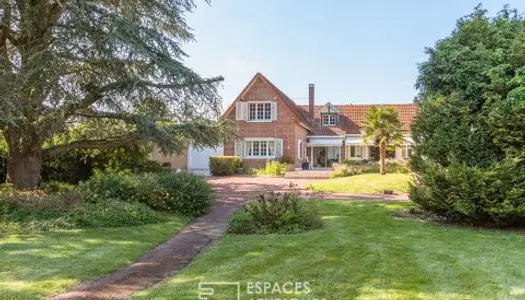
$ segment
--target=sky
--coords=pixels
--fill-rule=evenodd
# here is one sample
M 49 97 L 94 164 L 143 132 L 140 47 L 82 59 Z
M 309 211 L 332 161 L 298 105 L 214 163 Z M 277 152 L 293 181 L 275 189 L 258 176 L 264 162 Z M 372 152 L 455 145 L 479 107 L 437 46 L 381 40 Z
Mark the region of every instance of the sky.
M 297 103 L 305 105 L 308 101 L 308 83 L 314 83 L 316 88 L 316 104 L 370 104 L 411 103 L 417 92 L 414 86 L 418 74 L 417 65 L 426 60 L 425 47 L 431 47 L 439 40 L 449 35 L 454 28 L 457 19 L 472 12 L 474 7 L 481 2 L 490 15 L 494 15 L 506 4 L 525 12 L 525 0 L 417 0 L 383 1 L 327 0 L 323 1 L 301 0 L 213 0 L 210 6 L 201 0 L 196 0 L 198 6 L 193 13 L 186 16 L 187 22 L 194 31 L 196 41 L 183 46 L 183 50 L 189 55 L 185 63 L 202 76 L 207 77 L 222 75 L 225 79 L 219 91 L 225 108 L 232 103 L 256 72 L 260 72 Z

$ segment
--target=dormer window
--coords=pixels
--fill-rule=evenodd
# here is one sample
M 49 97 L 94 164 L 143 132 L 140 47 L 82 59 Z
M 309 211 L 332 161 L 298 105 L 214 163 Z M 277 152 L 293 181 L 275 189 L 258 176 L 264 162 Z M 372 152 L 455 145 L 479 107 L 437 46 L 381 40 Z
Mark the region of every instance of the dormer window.
M 268 121 L 272 119 L 272 115 L 271 102 L 258 102 L 256 103 L 249 103 L 249 119 L 247 120 L 254 121 Z
M 333 113 L 324 113 L 326 114 L 322 114 L 322 125 L 325 126 L 335 126 L 337 122 L 337 114 Z

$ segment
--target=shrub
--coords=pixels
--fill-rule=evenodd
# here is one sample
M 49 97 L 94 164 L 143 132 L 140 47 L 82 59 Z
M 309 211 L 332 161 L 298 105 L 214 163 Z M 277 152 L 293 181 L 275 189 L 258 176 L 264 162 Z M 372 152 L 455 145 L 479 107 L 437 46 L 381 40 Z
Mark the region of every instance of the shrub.
M 137 177 L 132 174 L 128 169 L 123 171 L 114 172 L 108 171 L 97 171 L 92 178 L 86 181 L 79 183 L 77 190 L 84 196 L 87 201 L 94 202 L 107 199 L 119 199 L 125 201 L 132 201 L 136 193 L 136 189 Z
M 247 204 L 241 209 L 232 215 L 229 225 L 228 232 L 232 233 L 241 234 L 297 233 L 315 229 L 322 227 L 323 223 L 317 212 L 317 207 L 315 202 L 300 199 L 298 193 L 286 193 L 282 195 L 279 193 L 273 193 L 269 194 L 262 194 L 256 200 Z
M 8 212 L 9 204 L 7 198 L 0 195 L 0 220 L 2 220 Z
M 263 169 L 257 170 L 257 175 L 278 176 L 283 176 L 286 172 L 287 164 L 282 163 L 274 160 L 267 160 L 265 166 Z
M 85 203 L 75 206 L 67 218 L 71 223 L 78 227 L 84 228 L 89 227 L 110 227 L 135 226 L 159 222 L 165 220 L 165 217 L 150 208 L 144 204 L 140 203 L 130 203 L 113 199 L 107 199 L 94 203 Z
M 6 180 L 7 171 L 8 153 L 6 148 L 1 147 L 1 142 L 0 145 L 0 182 L 5 182 Z
M 362 170 L 363 169 L 350 166 L 344 166 L 331 173 L 330 177 L 331 179 L 343 177 L 348 177 L 358 175 L 362 173 Z
M 410 162 L 406 160 L 393 160 L 391 161 L 387 161 L 386 163 L 386 167 L 387 173 L 411 173 Z
M 73 185 L 68 183 L 57 181 L 48 181 L 46 182 L 42 182 L 41 185 L 42 190 L 43 190 L 47 193 L 72 192 L 71 191 L 75 190 L 76 187 Z
M 344 164 L 348 165 L 349 166 L 362 165 L 366 165 L 370 162 L 369 161 L 365 159 L 366 160 L 354 160 L 346 159 L 345 161 L 344 159 Z
M 288 156 L 284 156 L 280 158 L 279 159 L 278 161 L 283 164 L 287 165 L 294 164 L 295 162 L 295 161 L 292 157 Z
M 209 163 L 210 173 L 214 176 L 230 176 L 236 173 L 238 169 L 242 168 L 242 158 L 235 156 L 213 156 L 209 158 Z
M 410 186 L 410 198 L 428 213 L 433 214 L 443 220 L 479 225 L 503 227 L 512 226 L 519 226 L 525 224 L 525 166 L 521 163 L 507 161 L 487 168 L 476 167 L 458 163 L 454 163 L 447 167 L 443 167 L 438 164 L 425 163 L 425 170 L 421 169 L 415 176 L 415 185 Z
M 162 197 L 160 201 L 159 207 L 165 206 L 163 207 L 171 212 L 189 216 L 198 216 L 204 214 L 209 210 L 215 199 L 215 195 L 213 191 L 206 181 L 201 177 L 185 172 L 175 173 L 162 174 L 158 176 L 158 183 L 161 189 Z
M 213 203 L 214 199 L 214 194 L 211 188 L 203 178 L 186 172 L 178 173 L 166 173 L 154 174 L 150 173 L 139 175 L 132 174 L 128 171 L 112 173 L 107 171 L 96 173 L 93 178 L 85 182 L 80 183 L 77 189 L 86 199 L 89 202 L 95 203 L 109 199 L 114 199 L 126 202 L 141 202 L 156 210 L 163 210 L 179 214 L 190 216 L 196 216 L 201 215 L 207 212 Z

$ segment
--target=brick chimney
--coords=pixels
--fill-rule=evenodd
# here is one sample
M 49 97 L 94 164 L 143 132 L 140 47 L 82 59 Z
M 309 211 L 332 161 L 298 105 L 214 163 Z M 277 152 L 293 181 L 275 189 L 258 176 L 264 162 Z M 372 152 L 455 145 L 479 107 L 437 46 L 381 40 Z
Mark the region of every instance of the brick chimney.
M 312 121 L 314 118 L 315 100 L 315 85 L 313 84 L 309 84 L 309 117 Z

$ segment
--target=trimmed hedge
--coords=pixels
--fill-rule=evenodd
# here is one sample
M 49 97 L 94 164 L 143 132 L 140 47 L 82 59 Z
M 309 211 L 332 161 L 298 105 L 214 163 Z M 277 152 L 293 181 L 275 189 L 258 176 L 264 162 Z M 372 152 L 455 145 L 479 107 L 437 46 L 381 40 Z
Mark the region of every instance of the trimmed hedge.
M 238 169 L 242 168 L 242 159 L 237 156 L 213 156 L 209 158 L 209 163 L 210 173 L 214 176 L 228 176 L 236 174 Z

